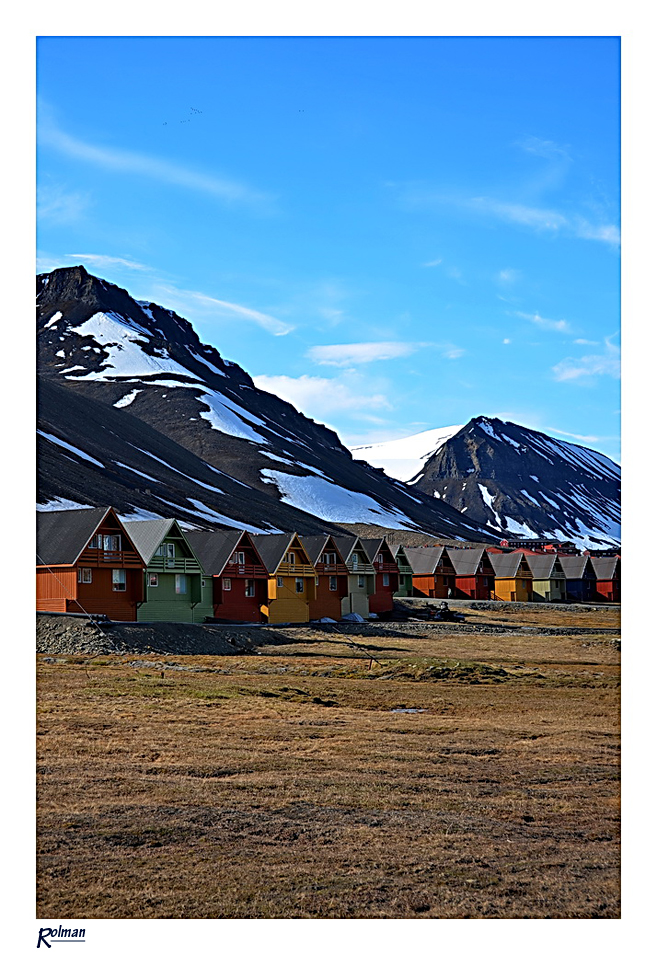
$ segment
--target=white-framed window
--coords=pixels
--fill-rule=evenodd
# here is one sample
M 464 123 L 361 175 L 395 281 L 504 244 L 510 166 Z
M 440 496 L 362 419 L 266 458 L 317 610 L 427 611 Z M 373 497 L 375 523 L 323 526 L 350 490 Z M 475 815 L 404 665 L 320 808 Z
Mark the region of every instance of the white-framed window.
M 126 591 L 126 571 L 123 569 L 112 569 L 112 591 Z
M 105 534 L 103 537 L 103 549 L 106 551 L 121 551 L 121 536 L 117 534 Z
M 389 587 L 390 583 L 390 578 L 388 573 L 384 573 L 382 576 L 383 580 L 383 586 L 385 587 Z
M 333 552 L 326 552 L 324 555 L 324 559 L 325 563 L 330 564 L 336 564 L 336 554 Z
M 92 568 L 78 568 L 78 583 L 92 583 Z
M 277 586 L 278 588 L 282 588 L 284 584 L 283 577 L 279 576 L 277 578 Z
M 255 581 L 251 579 L 247 579 L 245 582 L 245 597 L 255 597 Z
M 175 590 L 176 594 L 187 594 L 187 575 L 183 574 L 175 574 Z
M 359 559 L 358 561 L 358 556 L 359 555 L 355 554 L 352 557 L 352 565 L 354 569 L 356 569 L 358 565 Z
M 295 580 L 295 593 L 304 593 L 304 579 L 298 576 Z
M 358 587 L 360 588 L 364 588 L 365 586 L 365 579 L 364 575 L 359 575 L 358 578 Z
M 94 549 L 103 549 L 103 535 L 99 533 L 96 534 L 94 534 L 89 542 L 89 548 Z
M 222 589 L 225 591 L 230 591 L 232 587 L 232 582 L 230 578 L 223 578 L 222 581 Z
M 176 554 L 175 553 L 175 543 L 166 543 L 166 555 L 168 559 L 175 559 Z
M 294 552 L 290 551 L 287 556 L 288 561 L 291 565 L 295 565 L 296 556 Z
M 201 581 L 201 587 L 205 587 L 206 586 L 206 582 L 205 578 L 202 578 Z
M 148 587 L 157 587 L 159 583 L 159 575 L 156 573 L 151 573 L 148 577 Z
M 329 579 L 329 590 L 332 591 L 337 591 L 337 576 L 330 576 Z
M 238 552 L 237 553 L 237 563 L 240 564 L 245 564 L 245 553 L 242 551 Z

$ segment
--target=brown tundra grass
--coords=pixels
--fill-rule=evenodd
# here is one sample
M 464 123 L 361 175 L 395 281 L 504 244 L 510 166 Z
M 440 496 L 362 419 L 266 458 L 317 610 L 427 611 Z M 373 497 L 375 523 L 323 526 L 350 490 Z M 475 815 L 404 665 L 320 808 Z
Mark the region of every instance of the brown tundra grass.
M 575 624 L 563 614 L 553 625 L 598 627 L 592 636 L 440 634 L 410 635 L 393 623 L 383 636 L 352 637 L 376 659 L 375 664 L 336 633 L 294 629 L 294 644 L 265 648 L 249 657 L 70 657 L 38 664 L 38 918 L 103 918 L 619 918 L 619 651 L 604 629 L 619 623 L 603 611 Z M 132 666 L 136 658 L 156 666 Z

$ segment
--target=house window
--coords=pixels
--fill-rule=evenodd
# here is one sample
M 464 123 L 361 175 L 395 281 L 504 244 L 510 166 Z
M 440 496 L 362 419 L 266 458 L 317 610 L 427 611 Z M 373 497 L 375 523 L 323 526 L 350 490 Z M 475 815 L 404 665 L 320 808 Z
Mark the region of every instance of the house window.
M 288 560 L 291 565 L 295 565 L 295 556 L 296 556 L 294 552 L 289 552 L 288 555 Z
M 92 568 L 78 568 L 78 583 L 92 583 Z
M 175 590 L 176 594 L 187 594 L 187 576 L 184 574 L 175 574 Z
M 383 576 L 383 586 L 385 587 L 389 587 L 390 583 L 389 573 L 385 573 L 381 576 Z
M 358 587 L 360 588 L 364 588 L 365 586 L 365 578 L 363 575 L 359 575 L 358 578 Z
M 330 576 L 329 579 L 329 590 L 332 591 L 337 591 L 337 576 Z
M 304 579 L 299 577 L 295 578 L 295 589 L 296 593 L 304 593 Z
M 157 572 L 153 574 L 149 574 L 148 583 L 149 587 L 157 587 L 159 579 Z
M 103 545 L 103 534 L 94 534 L 91 539 L 88 546 L 93 549 L 102 549 Z
M 120 535 L 103 535 L 103 549 L 106 551 L 121 551 L 121 539 Z
M 448 576 L 443 576 L 443 584 L 446 585 L 449 583 L 449 579 Z
M 203 577 L 201 580 L 201 586 L 204 587 L 206 586 L 206 581 Z
M 282 588 L 283 586 L 283 577 L 279 576 L 278 578 L 277 576 L 277 586 L 278 588 Z
M 352 563 L 353 569 L 357 569 L 358 565 L 358 557 L 355 553 L 352 557 Z
M 222 583 L 222 589 L 225 591 L 230 591 L 232 586 L 232 582 L 230 578 L 223 578 Z
M 255 584 L 254 580 L 245 580 L 245 597 L 255 597 Z
M 324 556 L 325 563 L 330 564 L 336 564 L 336 554 L 333 552 L 327 552 Z
M 166 556 L 166 546 L 165 544 L 161 544 L 157 547 L 156 554 L 158 556 Z
M 114 569 L 112 572 L 112 591 L 126 591 L 126 572 L 122 569 Z
M 245 553 L 240 551 L 241 552 L 237 552 L 237 563 L 240 564 L 244 564 L 245 562 Z
M 172 543 L 166 543 L 166 554 L 167 558 L 171 559 L 175 559 L 175 545 Z

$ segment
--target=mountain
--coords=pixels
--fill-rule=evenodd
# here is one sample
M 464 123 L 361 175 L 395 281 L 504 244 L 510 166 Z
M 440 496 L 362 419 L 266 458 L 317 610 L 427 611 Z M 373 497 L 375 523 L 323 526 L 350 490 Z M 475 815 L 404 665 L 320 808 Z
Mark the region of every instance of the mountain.
M 170 516 L 198 527 L 242 527 L 256 531 L 296 530 L 310 534 L 333 528 L 333 522 L 373 524 L 465 540 L 494 540 L 491 529 L 454 510 L 449 504 L 408 487 L 368 464 L 356 462 L 333 431 L 298 412 L 290 403 L 257 388 L 243 368 L 222 358 L 216 348 L 202 343 L 188 321 L 154 303 L 134 300 L 126 291 L 88 273 L 81 265 L 37 276 L 39 455 L 38 506 L 43 509 L 111 504 L 126 517 Z
M 449 504 L 476 521 L 484 524 L 500 538 L 529 538 L 546 537 L 572 541 L 584 548 L 599 548 L 620 543 L 620 466 L 600 452 L 551 437 L 516 424 L 482 416 L 473 419 L 461 428 L 434 429 L 396 442 L 351 450 L 373 464 L 388 461 L 387 474 L 414 473 L 407 481 L 409 485 Z M 404 449 L 418 454 L 401 461 Z
M 428 459 L 448 440 L 461 430 L 461 425 L 432 429 L 414 435 L 377 444 L 353 447 L 349 448 L 356 459 L 361 459 L 376 467 L 382 468 L 386 474 L 398 480 L 410 483 L 412 479 L 419 474 Z

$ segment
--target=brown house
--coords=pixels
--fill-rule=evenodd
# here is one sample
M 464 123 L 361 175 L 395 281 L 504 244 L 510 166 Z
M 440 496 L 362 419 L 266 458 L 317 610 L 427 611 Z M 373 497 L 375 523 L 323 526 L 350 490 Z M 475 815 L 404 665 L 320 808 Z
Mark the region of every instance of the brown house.
M 455 596 L 455 570 L 446 546 L 406 548 L 406 554 L 413 572 L 413 592 L 415 596 L 424 596 L 442 599 Z
M 309 604 L 310 619 L 317 619 L 328 617 L 338 620 L 342 617 L 342 600 L 348 593 L 348 569 L 338 550 L 336 542 L 330 534 L 301 536 L 300 540 L 315 568 L 315 588 L 314 595 Z
M 491 562 L 484 545 L 478 547 L 468 548 L 447 548 L 447 552 L 454 568 L 455 575 L 454 582 L 454 598 L 463 599 L 490 600 L 494 591 L 495 573 Z
M 63 511 L 41 512 L 37 514 L 37 610 L 55 612 L 103 614 L 114 620 L 136 620 L 138 606 L 142 602 L 145 565 L 125 527 L 111 507 L 98 507 Z
M 371 613 L 382 614 L 392 613 L 394 603 L 393 596 L 399 585 L 399 570 L 396 559 L 385 538 L 361 538 L 362 545 L 375 571 L 375 583 L 374 592 L 369 599 L 369 609 Z
M 268 572 L 248 532 L 237 530 L 228 531 L 187 531 L 184 535 L 198 557 L 206 577 L 211 579 L 212 593 L 212 610 L 207 613 L 219 619 L 244 622 L 261 622 L 266 619 L 260 607 L 267 602 L 268 586 Z

